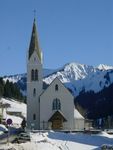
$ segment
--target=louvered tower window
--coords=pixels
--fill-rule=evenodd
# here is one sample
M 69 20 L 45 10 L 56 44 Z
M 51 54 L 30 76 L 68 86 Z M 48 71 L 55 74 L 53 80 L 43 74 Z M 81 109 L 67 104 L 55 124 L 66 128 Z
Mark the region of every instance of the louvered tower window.
M 34 81 L 34 70 L 32 68 L 31 73 L 31 81 Z
M 38 79 L 38 70 L 36 68 L 35 73 L 35 81 L 39 80 Z

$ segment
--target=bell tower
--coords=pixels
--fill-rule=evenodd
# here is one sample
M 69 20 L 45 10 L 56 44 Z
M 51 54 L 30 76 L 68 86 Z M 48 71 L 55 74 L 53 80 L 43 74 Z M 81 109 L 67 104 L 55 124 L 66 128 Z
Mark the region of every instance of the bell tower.
M 27 127 L 30 129 L 40 129 L 40 98 L 39 100 L 40 95 L 42 92 L 42 87 L 43 83 L 42 78 L 43 78 L 42 73 L 42 53 L 39 46 L 38 34 L 36 26 L 36 19 L 34 19 L 33 24 L 31 38 L 28 52 L 27 65 Z

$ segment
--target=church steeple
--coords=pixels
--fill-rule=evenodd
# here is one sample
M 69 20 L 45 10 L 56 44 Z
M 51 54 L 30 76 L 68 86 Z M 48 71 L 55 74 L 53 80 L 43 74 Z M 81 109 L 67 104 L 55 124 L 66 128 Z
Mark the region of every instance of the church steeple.
M 40 61 L 41 62 L 42 62 L 41 58 L 42 60 L 41 55 L 41 51 L 39 46 L 39 42 L 37 32 L 36 23 L 36 19 L 34 18 L 32 32 L 31 39 L 29 47 L 29 56 L 28 54 L 29 58 L 29 60 L 34 51 L 36 51 L 37 54 Z
M 40 129 L 40 96 L 43 90 L 43 78 L 42 57 L 42 53 L 39 46 L 38 36 L 36 26 L 36 21 L 34 18 L 32 30 L 31 39 L 28 52 L 27 70 L 27 125 L 30 130 L 32 128 L 32 124 L 34 125 L 33 128 L 36 129 Z

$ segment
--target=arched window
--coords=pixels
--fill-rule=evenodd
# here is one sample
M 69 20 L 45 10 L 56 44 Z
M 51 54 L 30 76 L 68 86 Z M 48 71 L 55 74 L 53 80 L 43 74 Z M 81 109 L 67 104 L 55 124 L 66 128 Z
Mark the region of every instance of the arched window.
M 58 84 L 56 84 L 55 87 L 55 91 L 58 91 Z
M 61 105 L 60 100 L 56 98 L 56 99 L 53 100 L 52 109 L 55 110 L 61 110 Z
M 33 120 L 36 120 L 36 114 L 33 114 Z
M 36 89 L 34 87 L 33 91 L 33 95 L 35 98 L 36 94 Z
M 34 81 L 34 70 L 32 68 L 31 73 L 31 81 Z
M 39 80 L 38 79 L 38 70 L 36 68 L 35 73 L 35 81 Z
M 36 62 L 36 57 L 34 57 L 34 62 Z

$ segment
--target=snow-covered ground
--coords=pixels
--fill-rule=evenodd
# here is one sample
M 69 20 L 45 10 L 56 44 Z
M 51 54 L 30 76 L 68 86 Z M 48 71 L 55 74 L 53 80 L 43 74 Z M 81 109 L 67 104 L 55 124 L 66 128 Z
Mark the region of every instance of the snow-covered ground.
M 7 150 L 10 146 L 10 148 L 12 147 L 16 149 L 17 150 L 76 150 L 99 150 L 101 145 L 104 144 L 113 144 L 113 135 L 110 135 L 105 132 L 100 133 L 102 134 L 95 135 L 79 133 L 65 133 L 49 131 L 47 133 L 46 131 L 44 132 L 30 133 L 31 141 L 26 143 L 18 144 L 11 144 L 11 142 L 8 146 L 7 144 L 2 145 L 1 143 L 0 148 L 1 149 Z M 2 98 L 1 100 L 3 104 L 10 104 L 10 107 L 6 109 L 9 111 L 13 111 L 17 112 L 21 111 L 23 116 L 26 116 L 26 104 L 21 103 L 16 101 L 12 99 L 6 99 Z M 4 113 L 4 118 L 8 119 L 8 118 L 12 119 L 14 125 L 18 124 L 19 126 L 23 118 L 12 115 L 8 115 L 7 112 L 5 115 Z M 7 130 L 5 127 L 6 126 L 1 125 L 1 128 Z M 3 132 L 4 131 L 1 131 L 1 135 Z
M 5 131 L 9 131 L 8 130 L 5 126 L 6 125 L 0 124 L 0 135 L 2 135 Z
M 7 121 L 7 119 L 11 119 L 12 121 L 12 125 L 16 126 L 20 126 L 21 123 L 23 118 L 21 116 L 9 115 L 8 112 L 11 112 L 13 114 L 14 112 L 14 115 L 17 111 L 17 113 L 20 112 L 22 116 L 26 118 L 26 104 L 25 104 L 21 102 L 16 101 L 12 99 L 9 99 L 1 98 L 0 101 L 2 104 L 9 104 L 9 107 L 8 108 L 4 108 L 3 111 L 3 119 Z
M 1 148 L 5 150 L 9 148 L 10 147 L 15 148 L 15 150 L 76 150 L 99 150 L 101 146 L 101 145 L 105 144 L 110 145 L 112 144 L 113 146 L 113 135 L 110 135 L 104 132 L 100 134 L 96 135 L 85 134 L 81 133 L 66 133 L 54 132 L 50 131 L 48 132 L 44 132 L 32 133 L 30 134 L 31 138 L 31 141 L 26 143 L 18 144 L 0 145 L 0 149 Z

